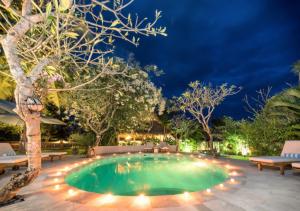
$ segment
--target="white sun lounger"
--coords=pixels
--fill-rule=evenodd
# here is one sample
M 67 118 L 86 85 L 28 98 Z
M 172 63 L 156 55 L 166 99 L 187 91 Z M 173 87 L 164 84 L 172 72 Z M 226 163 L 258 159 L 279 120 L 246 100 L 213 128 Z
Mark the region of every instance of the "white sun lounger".
M 300 143 L 299 139 L 294 141 L 286 141 L 280 156 L 268 156 L 256 157 L 252 157 L 249 159 L 251 162 L 256 163 L 259 170 L 261 171 L 263 168 L 263 166 L 273 166 L 278 167 L 280 168 L 280 172 L 283 176 L 284 175 L 284 171 L 287 166 L 291 166 L 291 164 L 296 162 L 300 162 Z
M 300 171 L 300 162 L 296 163 L 292 163 L 293 170 L 294 169 Z
M 153 153 L 154 151 L 154 144 L 152 142 L 148 142 L 150 143 L 146 143 L 144 146 L 143 151 L 145 153 Z
M 5 168 L 10 167 L 12 167 L 14 170 L 19 168 L 20 165 L 27 165 L 27 157 L 24 155 L 17 155 L 15 156 L 1 156 L 0 159 L 0 174 L 3 174 L 5 172 Z
M 25 155 L 17 155 L 9 143 L 0 143 L 0 173 L 3 173 L 5 168 L 8 167 L 13 167 L 13 169 L 17 169 L 19 166 L 28 164 L 27 163 L 27 156 Z M 52 161 L 57 157 L 61 160 L 63 156 L 67 154 L 66 152 L 48 152 L 46 153 L 42 153 L 41 157 L 43 158 L 41 159 L 49 159 Z
M 15 155 L 13 156 L 0 156 L 0 174 L 4 173 L 5 168 L 12 167 L 14 171 L 15 170 L 19 169 L 20 166 L 27 166 L 28 160 L 27 156 L 25 155 Z M 49 156 L 47 155 L 43 155 L 42 153 L 42 158 L 45 158 Z

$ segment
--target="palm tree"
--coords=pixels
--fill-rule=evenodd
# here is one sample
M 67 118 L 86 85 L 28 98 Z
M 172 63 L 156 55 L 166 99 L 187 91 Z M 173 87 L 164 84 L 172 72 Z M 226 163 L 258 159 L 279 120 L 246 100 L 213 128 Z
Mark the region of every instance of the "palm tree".
M 293 72 L 298 75 L 298 86 L 300 86 L 300 60 L 296 62 L 293 66 Z
M 266 110 L 265 111 L 271 116 L 276 117 L 287 120 L 287 124 L 290 126 L 289 135 L 291 137 L 300 137 L 300 120 L 299 122 L 300 116 L 300 87 L 295 87 L 297 88 L 290 88 L 275 96 L 270 99 L 266 106 Z
M 300 118 L 300 87 L 295 87 L 297 88 L 290 88 L 275 96 L 271 98 L 267 104 L 266 109 L 269 114 L 277 116 L 282 116 L 295 119 L 296 120 Z

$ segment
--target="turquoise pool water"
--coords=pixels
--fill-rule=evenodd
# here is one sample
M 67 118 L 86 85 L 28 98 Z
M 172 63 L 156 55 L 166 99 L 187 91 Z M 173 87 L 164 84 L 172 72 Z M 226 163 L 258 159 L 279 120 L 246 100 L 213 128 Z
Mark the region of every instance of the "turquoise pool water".
M 228 175 L 224 169 L 218 166 L 185 156 L 144 154 L 128 155 L 113 157 L 97 160 L 73 172 L 66 176 L 65 181 L 68 184 L 82 190 L 99 193 L 111 193 L 115 195 L 130 196 L 138 195 L 142 193 L 149 196 L 160 195 L 166 195 L 179 194 L 186 191 L 191 192 L 204 190 L 220 183 L 227 179 Z

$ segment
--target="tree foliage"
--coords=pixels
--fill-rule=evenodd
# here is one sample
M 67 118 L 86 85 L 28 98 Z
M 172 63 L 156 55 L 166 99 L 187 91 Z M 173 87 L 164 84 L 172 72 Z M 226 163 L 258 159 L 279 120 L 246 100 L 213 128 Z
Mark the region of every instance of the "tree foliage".
M 203 130 L 206 134 L 208 138 L 211 151 L 213 151 L 213 138 L 210 126 L 210 120 L 214 111 L 216 107 L 224 101 L 226 97 L 236 94 L 241 89 L 234 86 L 228 86 L 227 84 L 223 84 L 220 86 L 213 87 L 211 84 L 207 85 L 203 84 L 198 81 L 196 81 L 189 84 L 190 89 L 184 92 L 181 96 L 177 98 L 177 103 L 179 108 L 184 112 L 186 112 L 193 116 L 200 124 Z
M 96 141 L 95 145 L 98 146 L 105 133 L 112 129 L 116 132 L 124 130 L 128 131 L 136 127 L 154 112 L 157 107 L 162 112 L 163 100 L 161 94 L 161 90 L 156 88 L 154 84 L 150 81 L 148 73 L 137 66 L 130 66 L 119 59 L 116 59 L 114 66 L 115 70 L 121 73 L 113 77 L 104 77 L 97 80 L 94 83 L 87 85 L 86 89 L 68 93 L 69 94 L 63 95 L 68 99 L 67 104 L 71 109 L 73 113 L 84 127 L 96 134 Z

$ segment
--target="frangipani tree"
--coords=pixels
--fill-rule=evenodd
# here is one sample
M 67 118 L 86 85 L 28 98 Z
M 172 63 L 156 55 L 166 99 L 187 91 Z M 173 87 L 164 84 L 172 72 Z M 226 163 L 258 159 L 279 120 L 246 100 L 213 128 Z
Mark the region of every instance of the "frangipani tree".
M 136 126 L 141 119 L 150 114 L 153 113 L 155 108 L 158 107 L 160 111 L 163 111 L 163 99 L 161 95 L 161 90 L 155 87 L 155 85 L 150 81 L 148 73 L 137 66 L 132 66 L 125 63 L 119 59 L 114 60 L 114 68 L 116 72 L 124 73 L 115 76 L 115 77 L 108 76 L 103 78 L 97 79 L 94 83 L 87 85 L 87 89 L 69 93 L 65 95 L 68 97 L 67 105 L 70 105 L 72 112 L 86 129 L 93 131 L 96 136 L 96 141 L 95 146 L 100 145 L 102 136 L 110 129 L 114 127 L 115 131 L 124 129 L 128 129 Z
M 233 95 L 239 92 L 241 90 L 235 86 L 228 86 L 227 84 L 223 84 L 219 86 L 214 87 L 210 84 L 206 85 L 197 81 L 189 83 L 190 88 L 186 91 L 179 97 L 177 99 L 177 104 L 180 109 L 184 112 L 186 112 L 193 116 L 200 124 L 203 130 L 206 134 L 208 138 L 210 150 L 213 152 L 213 138 L 211 130 L 209 123 L 215 108 L 223 102 L 227 96 Z
M 113 75 L 112 68 L 107 68 L 111 65 L 111 61 L 108 57 L 114 50 L 116 39 L 122 39 L 135 45 L 139 43 L 139 35 L 154 36 L 158 34 L 165 35 L 165 28 L 155 26 L 161 15 L 157 10 L 152 22 L 124 12 L 133 1 L 114 0 L 110 1 L 102 0 L 52 0 L 48 1 L 28 0 L 23 0 L 21 6 L 10 0 L 1 0 L 1 30 L 2 34 L 0 40 L 9 68 L 10 74 L 16 84 L 15 94 L 16 112 L 25 122 L 27 130 L 27 139 L 28 171 L 12 179 L 0 192 L 0 201 L 6 201 L 15 196 L 16 190 L 32 181 L 39 173 L 41 166 L 41 152 L 40 113 L 42 109 L 40 93 L 46 93 L 50 91 L 66 91 L 81 88 L 104 75 Z M 73 81 L 76 76 L 89 74 L 86 70 L 90 66 L 99 66 L 97 74 L 74 87 L 70 87 L 68 82 Z M 62 85 L 59 89 L 51 87 L 53 83 L 49 82 L 51 78 L 60 79 Z

